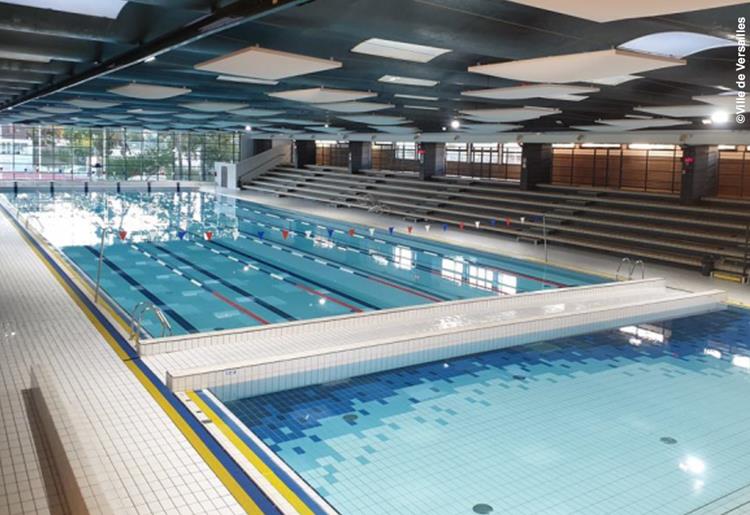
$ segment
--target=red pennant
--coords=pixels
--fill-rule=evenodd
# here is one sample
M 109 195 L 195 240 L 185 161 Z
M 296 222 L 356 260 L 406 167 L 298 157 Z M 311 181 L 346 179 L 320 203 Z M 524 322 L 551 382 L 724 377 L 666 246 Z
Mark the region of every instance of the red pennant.
M 408 226 L 407 229 L 409 234 L 411 234 L 413 230 L 413 227 L 412 226 Z
M 284 240 L 286 240 L 289 234 L 289 231 L 286 229 L 282 229 L 282 236 Z
M 119 233 L 119 235 L 121 242 L 122 240 L 123 242 L 127 235 L 127 231 L 123 230 L 120 230 Z
M 213 233 L 212 231 L 211 231 L 206 231 L 205 234 L 206 239 L 210 241 L 211 239 L 212 241 Z
M 350 228 L 348 232 L 349 235 L 352 236 L 355 234 L 355 230 L 354 228 Z
M 464 229 L 464 222 L 460 222 L 459 225 L 459 229 L 462 230 Z
M 511 226 L 511 219 L 508 217 L 506 217 L 505 220 L 505 225 L 509 227 Z

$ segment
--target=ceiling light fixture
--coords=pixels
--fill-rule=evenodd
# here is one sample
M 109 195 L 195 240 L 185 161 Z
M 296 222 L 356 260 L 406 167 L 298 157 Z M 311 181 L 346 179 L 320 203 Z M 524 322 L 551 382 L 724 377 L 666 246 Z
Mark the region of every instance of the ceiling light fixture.
M 245 131 L 249 131 L 248 132 L 252 131 L 252 127 L 250 125 L 246 125 L 245 127 Z
M 716 123 L 725 123 L 729 121 L 729 114 L 725 111 L 717 111 L 711 114 L 711 120 Z
M 459 129 L 461 125 L 459 120 L 455 119 L 453 119 L 450 123 L 451 128 L 454 129 Z
M 143 61 L 144 63 L 148 63 L 152 62 L 156 60 L 156 56 L 152 55 L 153 56 L 146 57 Z

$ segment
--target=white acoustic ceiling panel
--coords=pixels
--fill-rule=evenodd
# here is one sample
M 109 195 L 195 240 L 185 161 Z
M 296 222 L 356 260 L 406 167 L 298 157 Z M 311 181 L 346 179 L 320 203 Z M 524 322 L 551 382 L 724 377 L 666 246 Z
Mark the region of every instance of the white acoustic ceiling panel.
M 128 0 L 19 0 L 3 0 L 3 3 L 7 3 L 30 7 L 83 15 L 116 19 L 122 9 L 126 4 Z
M 439 81 L 424 79 L 391 75 L 382 75 L 378 80 L 378 81 L 386 83 L 404 85 L 422 87 L 433 87 L 437 85 Z
M 250 47 L 194 65 L 196 69 L 237 77 L 246 77 L 276 81 L 287 78 L 334 69 L 342 67 L 342 63 L 336 61 L 256 47 Z
M 357 123 L 372 125 L 398 125 L 409 122 L 406 118 L 398 116 L 376 115 L 362 115 L 358 116 L 340 116 L 341 119 Z
M 117 102 L 95 100 L 85 99 L 72 99 L 65 102 L 69 104 L 80 108 L 91 109 L 99 109 L 115 107 L 121 104 Z
M 708 95 L 694 96 L 692 100 L 710 104 L 724 110 L 737 114 L 745 111 L 747 103 L 747 99 L 745 98 L 738 102 L 737 93 L 735 92 L 731 92 L 727 93 L 714 95 Z
M 230 114 L 243 116 L 254 117 L 262 117 L 275 116 L 285 113 L 281 110 L 273 110 L 253 108 L 248 108 L 246 109 L 241 109 L 235 110 L 230 112 Z
M 522 126 L 518 125 L 495 123 L 477 124 L 463 123 L 460 128 L 473 133 L 492 133 L 508 131 L 522 128 Z
M 706 104 L 696 104 L 692 105 L 655 106 L 642 106 L 633 108 L 637 111 L 645 112 L 662 116 L 673 117 L 710 117 L 717 109 L 716 105 Z
M 553 108 L 533 107 L 523 106 L 525 107 L 481 109 L 464 110 L 460 111 L 469 119 L 475 121 L 495 123 L 508 122 L 514 122 L 535 119 L 551 115 L 558 114 L 562 111 Z
M 690 124 L 690 121 L 663 118 L 647 119 L 639 119 L 625 118 L 623 119 L 602 119 L 596 120 L 596 123 L 619 127 L 625 130 L 630 130 L 644 128 L 669 127 L 674 126 Z
M 742 4 L 745 0 L 610 0 L 595 2 L 588 0 L 512 0 L 513 2 L 529 6 L 602 23 L 618 20 L 658 16 Z
M 710 49 L 737 45 L 736 41 L 700 33 L 676 31 L 670 31 L 651 34 L 634 39 L 619 45 L 618 48 L 624 49 L 636 52 L 663 55 L 681 58 Z
M 211 102 L 208 101 L 204 102 L 194 102 L 183 104 L 181 104 L 181 107 L 195 111 L 215 113 L 222 112 L 231 111 L 244 108 L 248 106 L 248 104 L 239 102 Z
M 668 57 L 645 54 L 619 49 L 604 50 L 512 61 L 500 63 L 473 66 L 468 68 L 470 72 L 525 82 L 557 83 L 584 82 L 619 75 L 629 75 L 667 67 L 685 65 L 685 60 Z
M 142 115 L 161 115 L 170 114 L 173 112 L 168 110 L 148 109 L 137 108 L 126 111 L 131 114 Z
M 20 112 L 16 115 L 22 117 L 38 119 L 47 118 L 54 116 L 52 113 L 48 113 L 32 111 L 23 111 L 25 112 Z
M 47 113 L 56 114 L 70 114 L 74 113 L 81 112 L 81 109 L 73 107 L 68 108 L 64 107 L 44 106 L 46 107 L 40 107 L 39 110 Z
M 599 92 L 599 88 L 558 84 L 534 84 L 530 85 L 524 85 L 507 87 L 476 90 L 463 91 L 461 95 L 483 98 L 501 100 L 509 100 L 539 98 L 570 100 L 581 100 L 587 97 L 578 95 L 582 95 Z
M 402 108 L 409 109 L 425 110 L 432 111 L 438 111 L 439 109 L 438 107 L 430 106 L 415 105 L 411 105 L 405 104 Z
M 413 134 L 419 131 L 414 127 L 402 126 L 376 125 L 370 125 L 370 127 L 379 131 L 394 134 Z
M 590 79 L 589 82 L 600 85 L 610 86 L 614 86 L 628 82 L 634 80 L 642 78 L 638 76 L 632 75 L 615 75 L 617 76 L 603 77 L 595 79 Z
M 264 118 L 263 121 L 268 122 L 280 124 L 299 125 L 314 125 L 321 122 L 319 122 L 312 120 L 299 119 L 293 118 Z
M 331 111 L 345 113 L 361 113 L 379 111 L 395 107 L 391 104 L 371 102 L 359 102 L 355 101 L 353 102 L 333 103 L 316 105 L 320 108 Z
M 192 120 L 206 120 L 215 118 L 216 116 L 215 114 L 201 113 L 180 113 L 173 116 L 181 119 Z
M 127 120 L 132 118 L 132 115 L 122 114 L 112 114 L 106 113 L 104 114 L 97 114 L 96 116 L 103 119 L 114 121 L 122 121 Z
M 431 101 L 435 101 L 439 100 L 439 97 L 431 96 L 417 95 L 397 93 L 398 94 L 394 94 L 394 98 L 403 98 L 413 100 Z
M 165 121 L 165 119 L 164 118 L 146 117 L 139 117 L 138 119 L 141 121 L 149 123 L 161 123 Z
M 187 94 L 192 91 L 188 88 L 155 85 L 149 84 L 132 83 L 107 90 L 111 93 L 132 98 L 148 100 L 161 100 Z
M 330 133 L 331 134 L 346 133 L 349 132 L 345 129 L 340 127 L 324 126 L 309 126 L 304 129 L 314 132 Z
M 264 85 L 277 85 L 280 81 L 272 80 L 262 79 L 247 77 L 238 77 L 227 75 L 218 75 L 217 80 L 223 81 L 244 83 Z
M 612 125 L 581 125 L 579 126 L 571 126 L 571 129 L 586 131 L 591 132 L 623 132 L 624 128 Z
M 286 100 L 308 103 L 332 103 L 353 101 L 377 96 L 376 93 L 360 91 L 337 89 L 332 89 L 319 87 L 317 88 L 299 89 L 280 92 L 268 93 L 269 96 Z
M 414 44 L 406 42 L 396 41 L 377 38 L 371 38 L 360 43 L 351 49 L 352 52 L 399 60 L 404 60 L 413 62 L 426 63 L 441 55 L 450 52 L 450 49 Z

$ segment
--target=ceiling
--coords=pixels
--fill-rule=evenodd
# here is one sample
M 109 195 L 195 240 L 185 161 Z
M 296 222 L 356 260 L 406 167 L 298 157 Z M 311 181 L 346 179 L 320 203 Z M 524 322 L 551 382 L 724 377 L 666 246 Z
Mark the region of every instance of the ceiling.
M 517 86 L 522 82 L 469 71 L 470 66 L 481 71 L 496 63 L 594 51 L 610 75 L 606 52 L 636 38 L 664 32 L 689 32 L 726 39 L 737 31 L 737 18 L 746 14 L 750 3 L 691 12 L 601 23 L 503 0 L 326 0 L 296 1 L 136 0 L 125 3 L 115 18 L 96 17 L 0 2 L 0 123 L 69 124 L 83 126 L 143 126 L 156 129 L 205 130 L 241 130 L 250 125 L 255 133 L 303 132 L 343 130 L 357 134 L 390 131 L 406 134 L 460 131 L 491 120 L 468 117 L 460 112 L 526 106 L 544 108 L 545 116 L 517 121 L 500 119 L 507 127 L 495 123 L 496 128 L 528 133 L 599 129 L 596 121 L 660 115 L 637 111 L 636 107 L 698 105 L 693 96 L 715 95 L 736 87 L 737 46 L 709 49 L 684 56 L 685 63 L 636 74 L 641 78 L 611 86 L 566 80 L 566 86 L 582 86 L 583 98 L 496 99 L 461 95 L 465 91 Z M 274 85 L 217 80 L 218 72 L 196 69 L 195 65 L 252 46 L 340 62 L 342 66 L 280 80 Z M 338 109 L 369 108 L 371 102 L 389 104 L 388 108 L 370 113 L 341 112 L 272 94 L 291 90 L 321 87 L 371 93 L 358 101 L 366 105 Z M 428 62 L 411 62 L 350 51 L 369 37 L 449 49 Z M 118 95 L 108 90 L 133 83 L 188 88 L 190 93 L 161 100 L 141 100 Z M 182 105 L 203 101 L 240 104 L 277 113 L 205 112 L 186 108 Z M 744 129 L 731 115 L 726 123 L 703 124 L 707 114 L 680 117 L 679 130 Z M 377 80 L 386 74 L 438 82 L 433 86 L 401 84 Z M 78 112 L 63 112 L 78 100 L 103 101 L 119 105 L 82 107 Z M 387 118 L 368 123 L 355 120 L 370 115 Z M 407 120 L 390 126 L 384 124 L 394 116 Z M 459 120 L 464 126 L 452 129 L 452 120 Z M 649 126 L 630 122 L 626 128 Z M 156 59 L 145 63 L 145 58 L 156 53 Z M 491 135 L 491 125 L 480 132 Z M 628 2 L 606 0 L 613 5 Z

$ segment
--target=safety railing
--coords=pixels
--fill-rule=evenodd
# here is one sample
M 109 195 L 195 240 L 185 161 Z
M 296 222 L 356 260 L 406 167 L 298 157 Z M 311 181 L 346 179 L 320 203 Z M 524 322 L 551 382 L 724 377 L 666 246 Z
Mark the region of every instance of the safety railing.
M 101 237 L 100 241 L 98 263 L 96 279 L 95 284 L 95 288 L 94 303 L 96 304 L 98 301 L 100 289 L 101 274 L 103 265 L 104 255 L 104 245 L 106 234 L 109 232 L 113 232 L 113 229 L 108 227 L 101 227 Z
M 625 257 L 621 259 L 621 260 L 617 268 L 615 275 L 615 280 L 619 281 L 620 280 L 626 280 L 630 278 L 627 276 L 620 276 L 620 273 L 624 266 L 626 266 L 626 270 L 632 269 L 632 261 L 629 257 Z
M 172 328 L 170 323 L 161 309 L 150 301 L 141 301 L 135 305 L 131 314 L 130 339 L 134 340 L 135 344 L 139 342 L 142 328 L 142 323 L 145 316 L 149 313 L 154 313 L 162 328 L 162 332 L 160 337 L 163 337 L 172 335 Z
M 640 279 L 645 279 L 646 271 L 644 260 L 638 259 L 634 260 L 629 257 L 623 257 L 618 266 L 615 275 L 615 280 L 619 281 L 622 280 L 632 280 L 637 270 L 640 270 Z M 620 273 L 624 271 L 628 272 L 627 275 Z
M 632 279 L 635 274 L 635 271 L 640 268 L 641 274 L 641 279 L 644 279 L 646 274 L 645 265 L 645 264 L 642 260 L 638 259 L 633 264 L 629 273 L 629 279 Z

